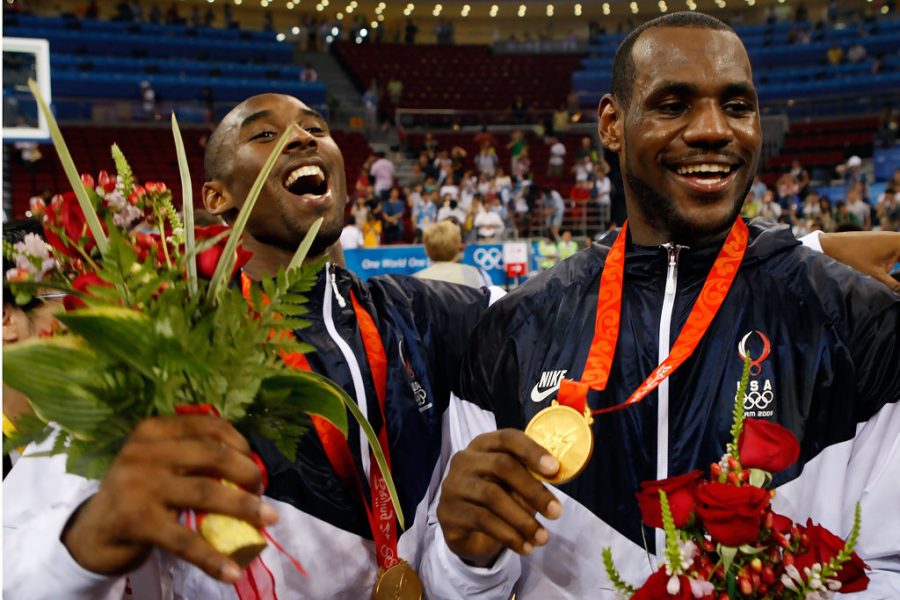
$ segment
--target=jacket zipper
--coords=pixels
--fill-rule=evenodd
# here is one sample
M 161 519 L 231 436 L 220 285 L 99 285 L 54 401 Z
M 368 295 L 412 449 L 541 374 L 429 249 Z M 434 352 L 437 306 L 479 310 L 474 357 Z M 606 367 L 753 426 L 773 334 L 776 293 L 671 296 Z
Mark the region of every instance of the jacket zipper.
M 658 364 L 662 363 L 669 355 L 671 348 L 670 338 L 671 332 L 671 321 L 677 290 L 678 266 L 679 252 L 685 247 L 674 244 L 668 243 L 661 246 L 666 249 L 668 266 L 660 322 L 658 340 Z M 657 387 L 658 402 L 657 425 L 657 464 L 656 475 L 657 479 L 665 479 L 668 475 L 668 452 L 669 438 L 668 434 L 669 414 L 669 379 L 665 378 Z M 663 557 L 665 545 L 665 535 L 663 530 L 656 529 L 656 554 L 660 561 Z
M 341 308 L 346 307 L 346 302 L 340 294 L 338 290 L 332 263 L 327 263 L 325 269 L 326 284 L 324 288 L 323 311 L 323 322 L 330 337 L 341 352 L 347 364 L 350 371 L 355 393 L 355 399 L 364 417 L 368 420 L 367 407 L 367 401 L 361 369 L 358 360 L 347 342 L 338 333 L 333 318 L 332 307 L 333 309 L 332 294 L 338 299 L 338 303 Z M 367 482 L 370 471 L 370 459 L 369 452 L 363 450 L 368 448 L 368 441 L 363 431 L 359 427 L 361 461 Z

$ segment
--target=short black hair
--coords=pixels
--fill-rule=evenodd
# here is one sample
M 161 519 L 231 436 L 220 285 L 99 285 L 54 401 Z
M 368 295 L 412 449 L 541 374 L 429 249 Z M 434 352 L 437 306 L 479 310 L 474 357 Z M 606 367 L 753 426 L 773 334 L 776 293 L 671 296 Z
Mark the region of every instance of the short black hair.
M 213 131 L 208 137 L 205 149 L 204 158 L 204 165 L 205 177 L 207 181 L 221 181 L 230 170 L 223 165 L 224 155 L 223 150 L 225 133 L 222 121 Z
M 643 23 L 628 34 L 619 46 L 616 52 L 613 65 L 612 82 L 612 95 L 621 106 L 626 107 L 630 104 L 636 69 L 632 52 L 634 45 L 644 31 L 654 28 L 691 28 L 735 32 L 730 26 L 716 18 L 706 14 L 692 11 L 682 11 L 664 15 Z

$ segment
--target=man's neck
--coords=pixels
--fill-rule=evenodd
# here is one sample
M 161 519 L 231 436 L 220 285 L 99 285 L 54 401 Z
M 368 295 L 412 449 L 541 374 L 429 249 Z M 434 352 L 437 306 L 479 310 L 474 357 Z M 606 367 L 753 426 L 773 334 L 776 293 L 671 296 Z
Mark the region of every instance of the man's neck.
M 700 247 L 723 240 L 728 234 L 729 228 L 707 235 L 695 235 L 688 239 L 682 239 L 667 230 L 659 229 L 630 210 L 628 225 L 629 235 L 633 244 L 641 246 L 658 246 L 669 243 L 675 243 L 691 247 Z
M 243 272 L 252 280 L 257 281 L 267 277 L 274 277 L 278 272 L 279 268 L 289 266 L 295 252 L 263 243 L 245 234 L 242 244 L 245 249 L 253 253 L 253 255 L 243 268 Z M 320 255 L 315 257 L 308 256 L 305 262 L 316 260 L 322 256 Z

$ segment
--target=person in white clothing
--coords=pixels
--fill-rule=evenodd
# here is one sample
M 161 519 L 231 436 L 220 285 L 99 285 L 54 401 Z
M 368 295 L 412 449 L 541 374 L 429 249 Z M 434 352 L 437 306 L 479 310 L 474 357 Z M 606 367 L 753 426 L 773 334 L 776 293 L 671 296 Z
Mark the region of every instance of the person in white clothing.
M 363 246 L 363 236 L 361 231 L 356 224 L 356 220 L 354 215 L 349 215 L 347 218 L 347 222 L 342 231 L 340 237 L 340 241 L 341 247 L 345 250 L 359 248 Z

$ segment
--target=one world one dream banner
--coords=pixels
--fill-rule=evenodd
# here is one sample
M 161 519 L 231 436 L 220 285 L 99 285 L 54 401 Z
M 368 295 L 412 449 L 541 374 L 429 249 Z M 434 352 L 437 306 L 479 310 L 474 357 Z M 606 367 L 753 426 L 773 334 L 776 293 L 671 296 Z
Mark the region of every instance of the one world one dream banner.
M 378 275 L 391 274 L 412 274 L 427 267 L 430 263 L 422 245 L 408 245 L 406 246 L 390 246 L 344 250 L 347 268 L 364 279 Z M 461 262 L 482 269 L 495 285 L 504 286 L 515 282 L 507 276 L 503 244 L 470 244 L 466 248 Z

